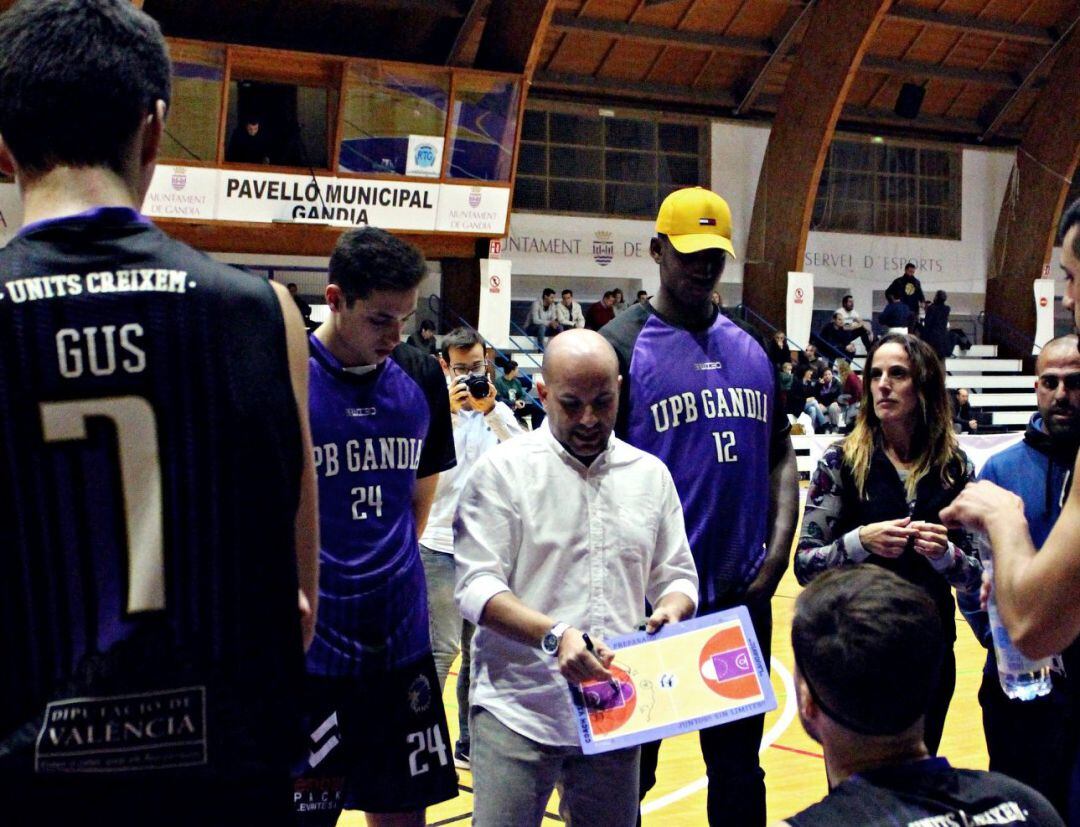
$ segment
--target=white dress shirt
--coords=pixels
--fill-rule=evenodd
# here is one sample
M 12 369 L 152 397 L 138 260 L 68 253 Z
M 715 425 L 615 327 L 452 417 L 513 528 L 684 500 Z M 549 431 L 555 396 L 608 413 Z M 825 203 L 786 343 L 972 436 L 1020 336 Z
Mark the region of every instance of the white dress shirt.
M 501 442 L 524 432 L 510 408 L 502 402 L 497 402 L 488 414 L 470 410 L 462 410 L 451 415 L 457 462 L 455 467 L 440 474 L 425 530 L 419 541 L 426 549 L 453 554 L 453 520 L 462 488 L 469 469 L 481 455 Z
M 527 605 L 602 640 L 634 631 L 644 618 L 646 597 L 654 605 L 665 595 L 678 591 L 697 603 L 697 575 L 685 531 L 681 504 L 670 473 L 660 460 L 612 436 L 606 450 L 587 468 L 554 439 L 546 422 L 536 431 L 500 444 L 478 460 L 464 484 L 454 525 L 457 584 L 455 595 L 463 616 L 477 624 L 489 599 L 508 589 Z M 558 670 L 557 658 L 544 653 L 538 646 L 518 642 L 481 626 L 473 639 L 472 704 L 482 706 L 512 730 L 537 742 L 553 745 L 578 745 L 568 685 Z

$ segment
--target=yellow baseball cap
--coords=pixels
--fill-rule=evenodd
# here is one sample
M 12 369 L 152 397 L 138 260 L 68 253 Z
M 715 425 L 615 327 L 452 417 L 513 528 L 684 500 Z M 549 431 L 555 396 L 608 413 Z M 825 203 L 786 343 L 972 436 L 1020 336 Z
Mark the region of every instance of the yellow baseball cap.
M 715 193 L 701 187 L 679 189 L 668 195 L 660 206 L 655 228 L 657 232 L 665 234 L 678 252 L 687 254 L 709 249 L 722 249 L 734 258 L 735 254 L 731 239 L 732 234 L 730 209 L 726 201 Z

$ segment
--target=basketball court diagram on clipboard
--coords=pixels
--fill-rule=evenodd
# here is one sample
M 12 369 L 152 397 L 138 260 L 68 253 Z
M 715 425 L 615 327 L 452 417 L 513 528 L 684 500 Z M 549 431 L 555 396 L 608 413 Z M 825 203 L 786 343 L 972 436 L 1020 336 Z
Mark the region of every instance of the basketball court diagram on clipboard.
M 613 680 L 571 685 L 570 695 L 581 745 L 585 755 L 606 752 L 737 720 L 776 709 L 777 703 L 762 653 L 745 607 L 738 607 L 668 626 L 653 635 L 637 632 L 605 641 L 614 652 Z

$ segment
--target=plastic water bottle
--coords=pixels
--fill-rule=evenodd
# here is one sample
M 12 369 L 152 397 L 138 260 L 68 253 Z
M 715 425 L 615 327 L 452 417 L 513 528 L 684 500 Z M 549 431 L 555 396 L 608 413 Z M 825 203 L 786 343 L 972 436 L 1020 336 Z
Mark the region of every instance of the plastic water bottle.
M 1023 654 L 1012 641 L 997 611 L 995 594 L 992 589 L 987 608 L 990 622 L 1000 684 L 1007 698 L 1027 701 L 1049 694 L 1053 688 L 1050 670 L 1052 658 L 1032 659 Z M 988 538 L 984 535 L 976 535 L 976 541 L 985 571 L 992 579 L 993 573 L 992 554 Z

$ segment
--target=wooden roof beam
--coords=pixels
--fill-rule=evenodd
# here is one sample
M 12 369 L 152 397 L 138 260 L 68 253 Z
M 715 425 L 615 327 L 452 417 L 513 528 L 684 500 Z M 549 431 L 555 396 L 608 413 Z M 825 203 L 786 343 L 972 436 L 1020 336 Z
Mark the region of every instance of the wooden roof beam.
M 801 271 L 812 211 L 825 158 L 850 88 L 868 48 L 892 4 L 892 0 L 820 0 L 813 7 L 804 40 L 815 46 L 798 51 L 773 121 L 758 182 L 746 249 L 739 252 L 744 264 L 743 276 L 744 302 L 773 323 L 783 325 L 788 271 Z
M 784 21 L 781 25 L 784 31 L 772 52 L 760 67 L 750 82 L 735 109 L 735 114 L 740 115 L 750 108 L 764 87 L 766 78 L 773 67 L 788 54 L 794 45 L 801 27 L 806 20 L 815 0 L 811 0 L 801 9 L 795 8 L 789 11 Z
M 1077 17 L 1065 31 L 1042 56 L 1031 70 L 1026 74 L 1021 82 L 994 115 L 986 129 L 981 135 L 980 140 L 985 141 L 992 137 L 1004 123 L 1006 115 L 1012 107 L 1024 92 L 1034 87 L 1036 79 L 1047 63 L 1057 52 L 1080 22 L 1080 17 Z
M 463 53 L 484 23 L 487 12 L 491 4 L 491 0 L 472 0 L 469 10 L 456 36 L 445 63 L 449 66 L 469 66 L 473 62 Z
M 588 33 L 647 42 L 664 46 L 726 51 L 768 58 L 773 50 L 767 40 L 679 30 L 655 26 L 592 18 L 580 18 L 561 11 L 555 15 L 551 24 L 552 29 L 565 32 Z
M 535 69 L 544 39 L 551 23 L 557 0 L 492 0 L 475 60 L 475 68 L 488 70 L 521 73 L 530 78 Z
M 958 30 L 964 32 L 1044 45 L 1054 44 L 1055 38 L 1052 32 L 1039 26 L 945 12 L 941 12 L 912 6 L 894 6 L 889 13 L 890 19 Z
M 925 63 L 903 60 L 897 60 L 870 55 L 864 58 L 860 68 L 865 71 L 927 79 L 943 79 L 1003 88 L 1014 90 L 1020 86 L 1020 78 L 1012 73 Z
M 721 88 L 697 88 L 653 82 L 633 82 L 612 78 L 598 78 L 590 76 L 570 75 L 541 71 L 534 74 L 534 84 L 537 89 L 594 93 L 602 97 L 643 99 L 660 103 L 672 101 L 699 106 L 730 110 L 736 103 L 734 96 L 729 90 Z
M 1028 335 L 1035 333 L 1035 312 L 1031 283 L 1041 276 L 1050 259 L 1059 217 L 1080 157 L 1080 82 L 1080 27 L 1076 27 L 1062 45 L 1045 87 L 1025 122 L 1026 130 L 1017 152 L 1016 173 L 1004 197 L 999 215 L 986 293 L 986 311 L 1003 319 L 1012 327 Z M 999 341 L 1009 355 L 1028 356 L 1017 352 L 1014 342 Z

